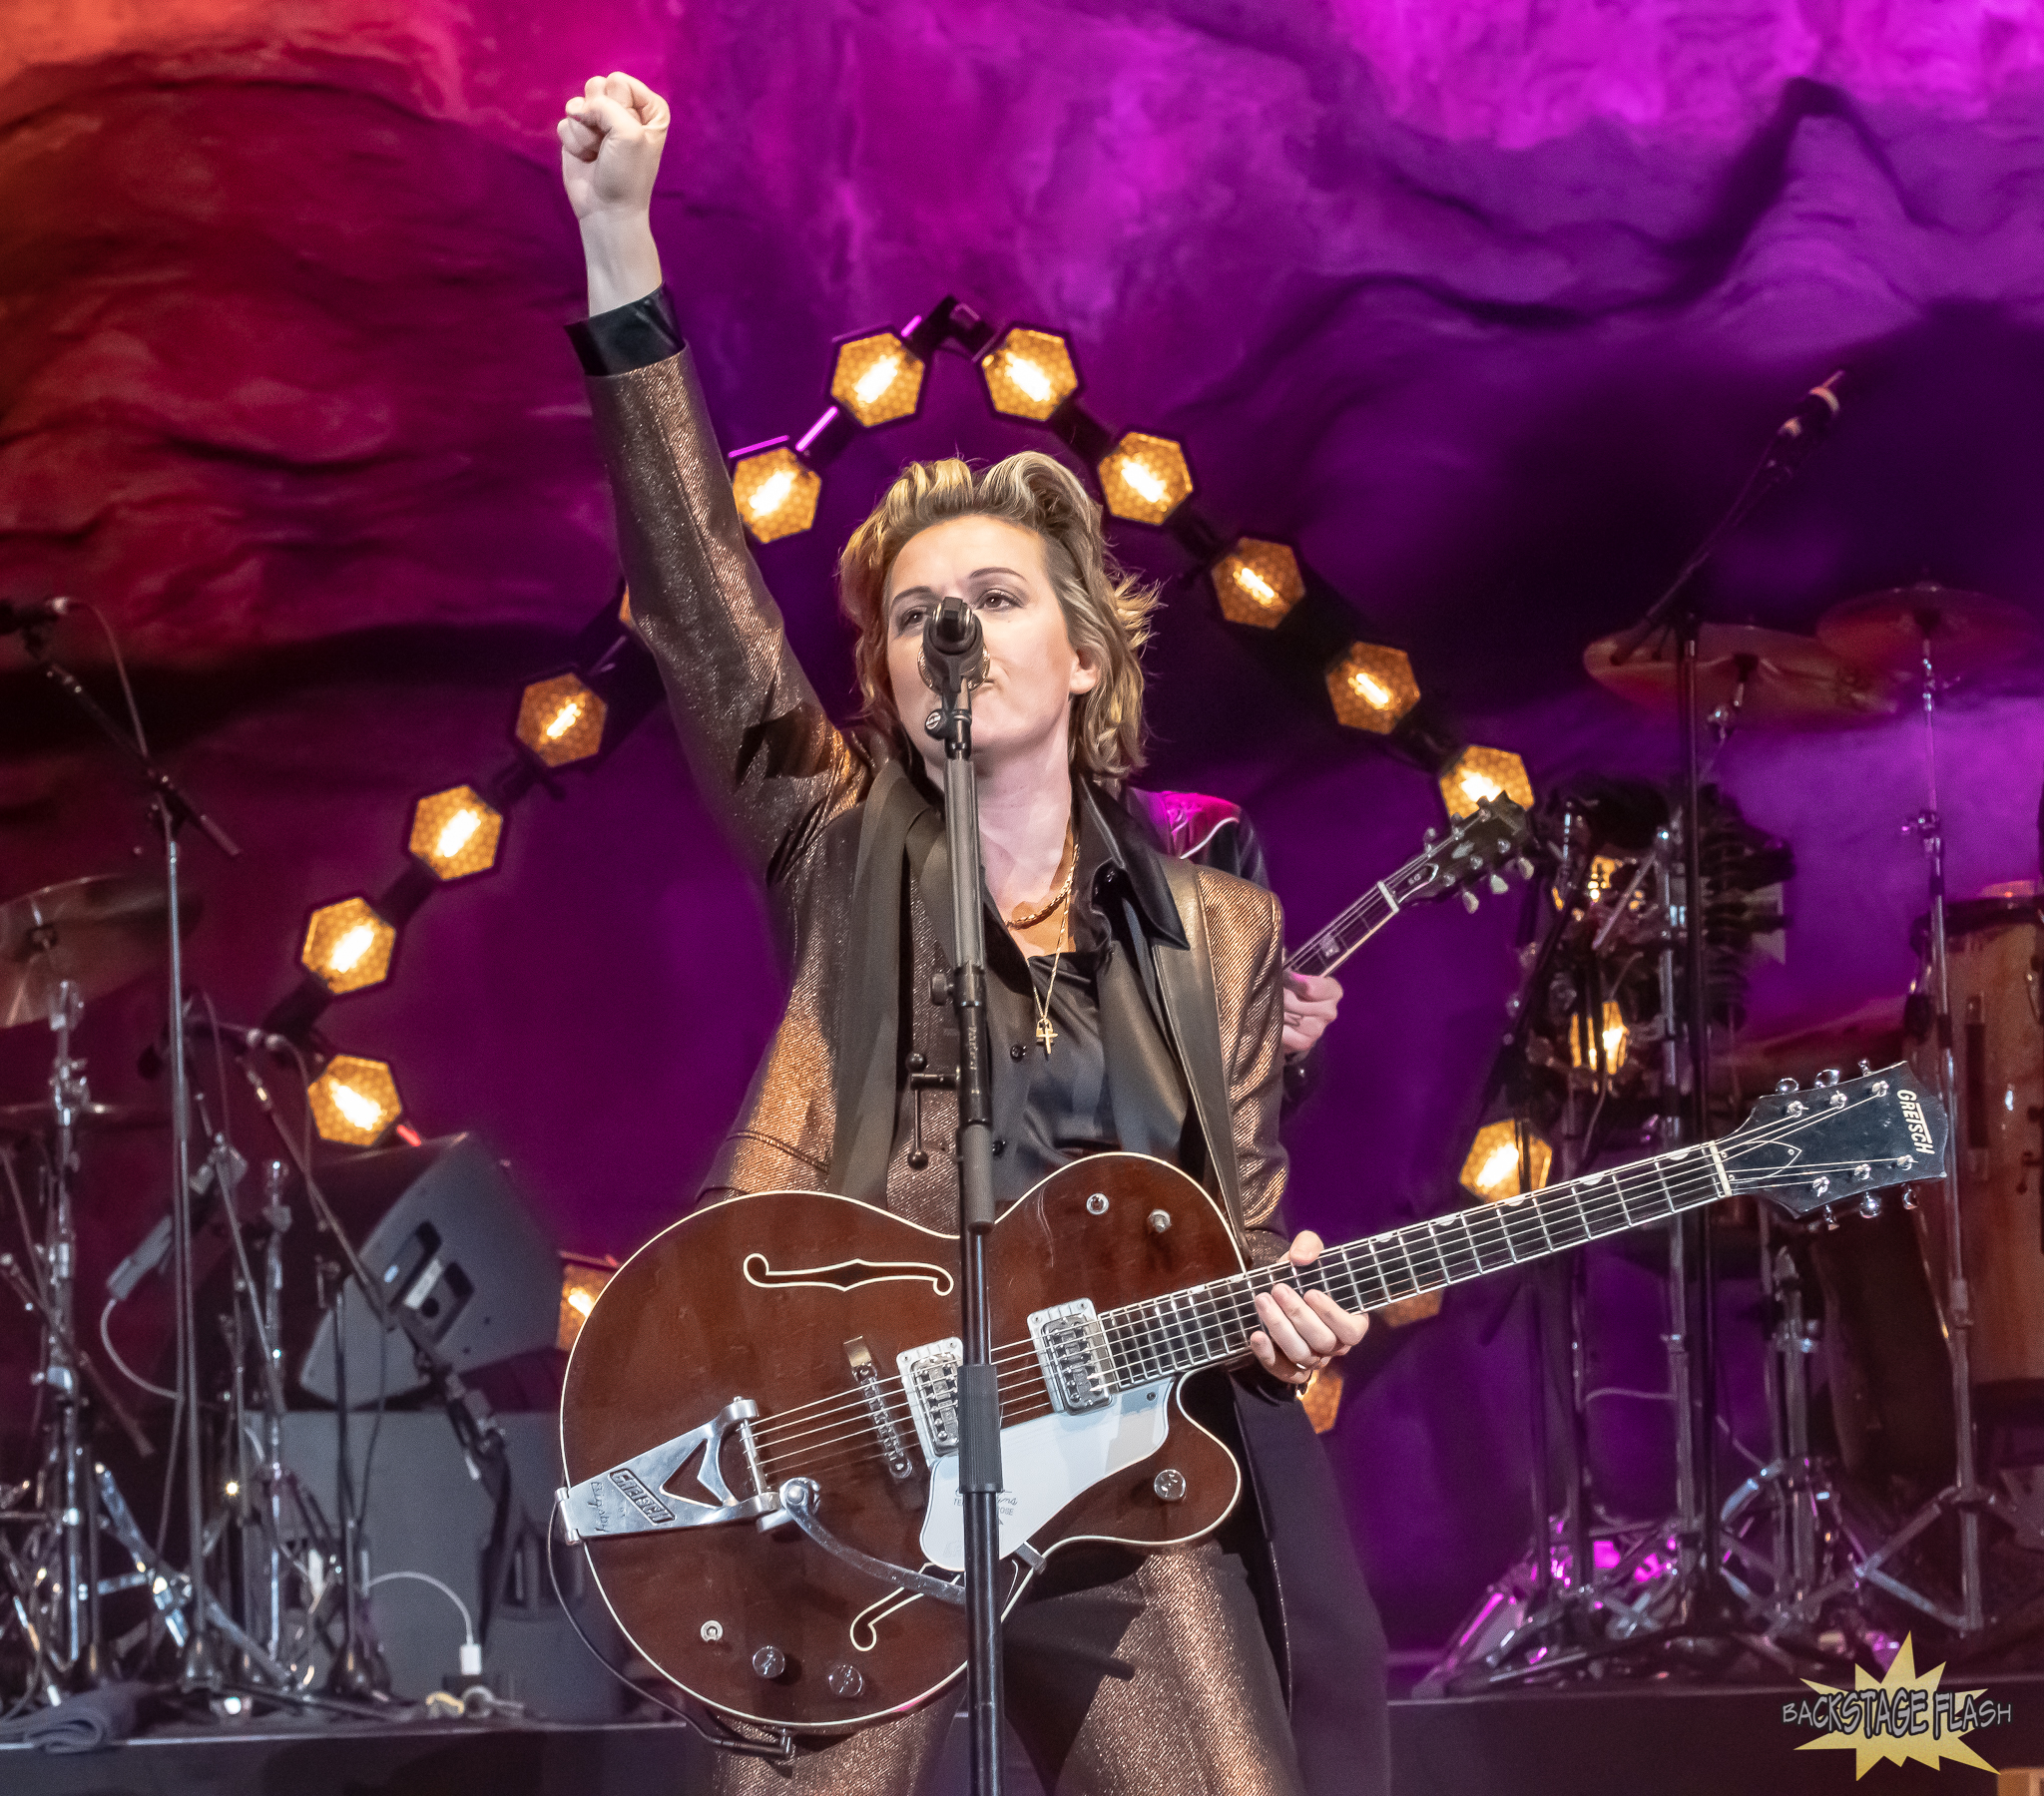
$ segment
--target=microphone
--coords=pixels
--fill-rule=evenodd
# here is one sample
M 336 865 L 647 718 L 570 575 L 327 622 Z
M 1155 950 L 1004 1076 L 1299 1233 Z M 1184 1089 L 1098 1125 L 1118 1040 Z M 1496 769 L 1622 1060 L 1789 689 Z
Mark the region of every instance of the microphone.
M 1790 415 L 1778 429 L 1774 446 L 1779 455 L 1800 455 L 1828 435 L 1842 408 L 1836 389 L 1845 378 L 1845 371 L 1839 368 L 1807 392 Z
M 979 616 L 957 598 L 947 598 L 926 617 L 923 629 L 922 670 L 928 683 L 947 706 L 955 706 L 963 689 L 981 683 L 984 676 L 983 627 Z
M 77 602 L 68 597 L 54 597 L 46 600 L 21 603 L 0 602 L 0 636 L 32 631 L 54 622 L 72 609 Z
M 241 1054 L 262 1051 L 278 1058 L 289 1056 L 293 1045 L 286 1037 L 257 1029 L 226 1024 L 216 1025 L 203 1017 L 189 1016 L 185 1026 L 187 1038 L 202 1041 L 218 1040 Z M 169 1050 L 169 1036 L 167 1027 L 138 1058 L 137 1067 L 142 1077 L 155 1079 L 162 1070 Z

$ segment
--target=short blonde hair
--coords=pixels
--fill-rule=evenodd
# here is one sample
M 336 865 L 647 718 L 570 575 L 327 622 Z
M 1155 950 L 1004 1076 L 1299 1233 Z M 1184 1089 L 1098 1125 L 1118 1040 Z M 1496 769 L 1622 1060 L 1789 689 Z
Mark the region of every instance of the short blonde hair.
M 1100 674 L 1093 688 L 1074 695 L 1070 728 L 1071 762 L 1083 774 L 1111 781 L 1124 780 L 1144 763 L 1143 674 L 1139 660 L 1157 601 L 1156 589 L 1119 567 L 1105 541 L 1100 510 L 1075 474 L 1047 454 L 1028 450 L 979 471 L 958 457 L 907 465 L 847 543 L 839 559 L 840 601 L 859 633 L 854 657 L 867 719 L 889 731 L 899 723 L 887 672 L 886 587 L 891 568 L 908 541 L 925 529 L 956 518 L 987 517 L 1027 529 L 1043 541 L 1049 578 L 1073 647 Z

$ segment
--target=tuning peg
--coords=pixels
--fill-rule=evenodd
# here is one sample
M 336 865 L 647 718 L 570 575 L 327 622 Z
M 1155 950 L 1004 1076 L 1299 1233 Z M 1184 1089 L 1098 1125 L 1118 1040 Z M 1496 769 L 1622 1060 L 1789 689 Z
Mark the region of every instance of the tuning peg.
M 1915 1198 L 1915 1190 L 1913 1185 L 1903 1185 L 1901 1193 L 1902 1206 L 1905 1211 L 1914 1212 L 1918 1207 Z
M 1837 1231 L 1839 1224 L 1835 1210 L 1835 1206 L 1827 1206 L 1822 1213 L 1823 1228 L 1827 1231 Z
M 1473 913 L 1480 908 L 1480 900 L 1478 894 L 1472 889 L 1465 887 L 1460 894 L 1461 901 L 1466 911 Z
M 1817 1074 L 1814 1084 L 1817 1088 L 1827 1089 L 1838 1086 L 1841 1076 L 1838 1068 L 1824 1068 Z
M 1878 1192 L 1869 1191 L 1860 1198 L 1858 1205 L 1858 1214 L 1868 1219 L 1875 1219 L 1881 1214 L 1882 1200 Z
M 1784 1077 L 1776 1082 L 1775 1091 L 1779 1094 L 1788 1094 L 1796 1092 L 1800 1089 L 1797 1081 L 1791 1077 Z
M 1430 827 L 1424 830 L 1422 839 L 1424 844 L 1429 847 L 1433 845 L 1437 839 L 1438 835 L 1437 829 Z
M 1521 854 L 1513 859 L 1510 864 L 1510 870 L 1522 880 L 1529 880 L 1534 876 L 1535 868 L 1528 856 Z
M 1489 875 L 1487 883 L 1491 892 L 1498 895 L 1505 894 L 1508 890 L 1508 883 L 1501 873 L 1494 872 Z

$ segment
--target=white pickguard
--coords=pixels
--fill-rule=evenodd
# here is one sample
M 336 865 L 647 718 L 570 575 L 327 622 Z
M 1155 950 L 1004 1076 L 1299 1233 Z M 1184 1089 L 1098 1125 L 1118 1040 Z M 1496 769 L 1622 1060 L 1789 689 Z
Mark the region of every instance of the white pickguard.
M 1170 1431 L 1170 1395 L 1176 1379 L 1168 1378 L 1120 1392 L 1107 1406 L 1078 1414 L 1054 1413 L 1001 1430 L 1002 1491 L 998 1500 L 1001 1557 L 1010 1555 L 1078 1495 L 1119 1470 L 1146 1459 L 1163 1445 Z M 939 1458 L 932 1473 L 921 1546 L 927 1562 L 952 1572 L 964 1569 L 963 1506 L 958 1487 L 958 1456 L 952 1452 Z

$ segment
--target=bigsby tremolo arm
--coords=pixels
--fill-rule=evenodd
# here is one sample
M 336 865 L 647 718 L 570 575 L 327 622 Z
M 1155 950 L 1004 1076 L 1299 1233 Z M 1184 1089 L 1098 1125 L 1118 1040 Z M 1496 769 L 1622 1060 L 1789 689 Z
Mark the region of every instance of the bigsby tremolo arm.
M 815 1505 L 821 1490 L 814 1480 L 798 1477 L 787 1480 L 779 1489 L 777 1505 L 813 1542 L 848 1565 L 879 1581 L 938 1600 L 960 1605 L 964 1603 L 964 1585 L 891 1564 L 843 1543 L 830 1534 L 816 1518 Z
M 780 1498 L 769 1489 L 757 1488 L 754 1496 L 737 1499 L 727 1485 L 720 1462 L 725 1435 L 737 1429 L 756 1488 L 764 1487 L 749 1424 L 760 1414 L 756 1401 L 739 1397 L 717 1414 L 712 1421 L 595 1476 L 557 1492 L 571 1546 L 584 1538 L 604 1538 L 670 1529 L 703 1527 L 760 1518 L 780 1508 Z M 663 1487 L 699 1451 L 703 1457 L 695 1478 L 720 1504 L 712 1505 L 681 1498 Z

